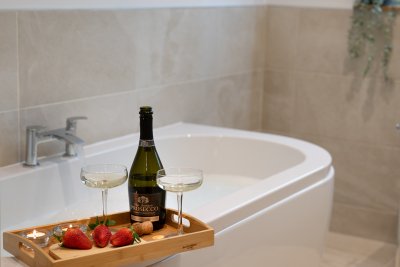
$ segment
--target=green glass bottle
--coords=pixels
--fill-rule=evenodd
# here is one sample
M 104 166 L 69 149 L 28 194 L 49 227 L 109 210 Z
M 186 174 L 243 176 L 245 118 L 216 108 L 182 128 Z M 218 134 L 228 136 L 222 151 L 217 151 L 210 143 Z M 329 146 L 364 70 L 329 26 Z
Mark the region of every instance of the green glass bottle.
M 140 107 L 140 137 L 138 149 L 130 170 L 128 184 L 129 197 L 130 207 L 131 223 L 147 221 L 151 221 L 155 230 L 162 228 L 164 226 L 166 217 L 165 203 L 166 193 L 156 184 L 156 172 L 163 167 L 156 149 L 153 137 L 153 116 L 152 108 L 148 106 Z

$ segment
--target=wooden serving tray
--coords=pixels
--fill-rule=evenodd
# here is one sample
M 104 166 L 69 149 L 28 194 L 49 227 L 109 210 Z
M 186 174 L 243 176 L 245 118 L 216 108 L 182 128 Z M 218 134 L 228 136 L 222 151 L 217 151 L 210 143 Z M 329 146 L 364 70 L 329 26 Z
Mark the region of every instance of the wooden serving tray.
M 164 237 L 176 232 L 177 225 L 173 217 L 178 214 L 176 210 L 167 209 L 167 219 L 164 228 L 153 232 L 152 234 L 142 236 L 140 243 L 122 247 L 113 247 L 109 244 L 106 248 L 98 248 L 94 246 L 89 250 L 79 250 L 60 247 L 58 241 L 52 236 L 47 247 L 42 248 L 20 235 L 22 232 L 31 231 L 35 229 L 52 231 L 55 226 L 66 223 L 83 224 L 95 223 L 96 217 L 84 219 L 69 221 L 6 232 L 3 233 L 3 243 L 4 249 L 11 253 L 17 258 L 32 267 L 57 267 L 78 266 L 82 267 L 89 266 L 118 266 L 124 264 L 129 264 L 136 263 L 148 260 L 152 260 L 182 252 L 198 249 L 214 245 L 214 231 L 211 227 L 197 219 L 184 213 L 183 216 L 189 223 L 189 225 L 184 225 L 184 230 L 185 234 L 178 236 Z M 128 226 L 130 222 L 130 212 L 123 212 L 109 215 L 108 218 L 117 222 L 117 225 L 109 228 L 113 231 L 125 226 Z M 32 248 L 27 250 L 26 246 Z

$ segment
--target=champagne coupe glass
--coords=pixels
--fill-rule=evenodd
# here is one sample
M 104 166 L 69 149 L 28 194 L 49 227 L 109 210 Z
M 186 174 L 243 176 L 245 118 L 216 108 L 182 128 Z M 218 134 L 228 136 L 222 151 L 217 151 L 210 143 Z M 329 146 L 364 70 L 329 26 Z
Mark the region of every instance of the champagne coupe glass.
M 182 214 L 182 206 L 183 192 L 190 191 L 198 188 L 202 184 L 203 178 L 203 174 L 202 170 L 191 168 L 167 168 L 165 169 L 161 169 L 157 171 L 157 182 L 158 186 L 165 190 L 170 192 L 174 192 L 177 194 L 178 214 L 178 224 L 177 235 L 183 235 Z
M 80 176 L 81 180 L 86 186 L 94 188 L 98 188 L 102 190 L 103 219 L 106 223 L 107 209 L 107 203 L 108 189 L 121 185 L 127 180 L 128 174 L 127 168 L 125 166 L 116 164 L 94 164 L 92 165 L 88 165 L 81 168 L 81 172 Z

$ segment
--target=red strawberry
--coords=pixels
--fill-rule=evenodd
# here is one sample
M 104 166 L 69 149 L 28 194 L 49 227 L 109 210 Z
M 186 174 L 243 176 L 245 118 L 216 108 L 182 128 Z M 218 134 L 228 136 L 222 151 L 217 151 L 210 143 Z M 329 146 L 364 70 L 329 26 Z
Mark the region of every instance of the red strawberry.
M 86 235 L 78 228 L 69 228 L 65 233 L 63 237 L 63 242 L 62 244 L 64 247 L 76 249 L 91 249 L 92 247 L 92 243 Z
M 111 232 L 107 226 L 103 224 L 98 224 L 100 225 L 96 226 L 92 234 L 93 240 L 96 246 L 102 248 L 108 245 L 110 239 L 112 234 L 111 233 Z
M 110 243 L 114 246 L 119 247 L 133 244 L 135 240 L 139 243 L 140 239 L 139 237 L 132 229 L 128 228 L 121 228 L 121 229 L 111 236 Z

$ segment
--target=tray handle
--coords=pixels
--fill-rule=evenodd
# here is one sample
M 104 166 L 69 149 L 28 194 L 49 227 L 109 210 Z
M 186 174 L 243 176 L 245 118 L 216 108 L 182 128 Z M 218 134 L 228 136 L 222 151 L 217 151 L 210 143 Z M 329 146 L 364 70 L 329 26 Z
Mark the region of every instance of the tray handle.
M 172 212 L 169 214 L 170 216 L 169 220 L 172 224 L 173 222 L 176 226 L 178 223 L 178 212 L 174 213 L 176 212 Z M 189 219 L 186 218 L 185 214 L 183 214 L 182 217 L 182 224 L 184 228 L 190 228 L 191 224 Z
M 204 223 L 189 214 L 183 213 L 182 216 L 183 222 L 183 226 L 185 230 L 185 232 L 194 232 L 202 230 L 204 230 Z M 177 227 L 177 222 L 178 212 L 177 210 L 168 208 L 167 211 L 167 219 L 169 223 L 175 227 Z M 211 228 L 207 226 L 208 229 L 212 229 Z
M 30 266 L 49 266 L 49 261 L 43 253 L 42 248 L 30 241 L 17 234 L 4 232 L 3 235 L 3 244 L 5 249 L 12 254 L 25 263 Z M 31 248 L 31 251 L 28 249 Z

